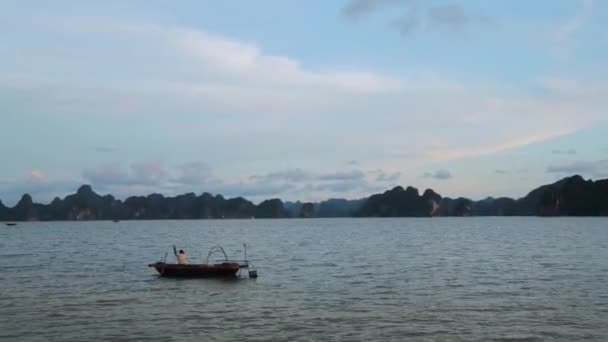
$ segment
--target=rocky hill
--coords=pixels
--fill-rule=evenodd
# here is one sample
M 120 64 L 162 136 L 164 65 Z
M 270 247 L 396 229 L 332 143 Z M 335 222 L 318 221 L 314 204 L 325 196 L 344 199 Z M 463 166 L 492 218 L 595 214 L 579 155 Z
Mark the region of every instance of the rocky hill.
M 428 188 L 421 197 L 417 189 L 410 187 L 406 189 L 399 187 L 370 197 L 355 215 L 366 217 L 398 217 L 409 216 L 418 217 L 441 216 L 608 216 L 608 179 L 595 181 L 585 180 L 580 176 L 576 175 L 561 180 L 552 184 L 542 186 L 532 191 L 523 198 L 518 199 L 490 197 L 479 201 L 475 201 L 465 198 L 443 198 L 432 190 Z
M 69 195 L 63 199 L 57 198 L 47 205 L 35 203 L 30 195 L 25 194 L 12 209 L 0 202 L 0 221 L 63 220 L 201 219 L 242 218 L 335 217 L 416 217 L 451 216 L 608 216 L 608 179 L 593 181 L 575 175 L 533 190 L 523 198 L 518 199 L 490 197 L 479 201 L 462 198 L 445 198 L 428 188 L 421 196 L 417 188 L 411 187 L 404 188 L 399 186 L 380 194 L 357 200 L 332 199 L 316 203 L 289 202 L 284 203 L 279 199 L 265 200 L 257 205 L 241 197 L 227 199 L 219 195 L 189 193 L 172 197 L 166 197 L 160 194 L 130 197 L 122 201 L 110 195 L 100 196 L 88 185 L 81 186 L 75 194 Z

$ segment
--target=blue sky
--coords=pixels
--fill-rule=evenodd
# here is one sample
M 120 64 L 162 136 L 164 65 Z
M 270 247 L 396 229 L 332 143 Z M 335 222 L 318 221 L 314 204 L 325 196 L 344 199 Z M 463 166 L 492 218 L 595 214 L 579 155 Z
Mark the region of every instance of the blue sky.
M 41 202 L 72 192 L 86 182 L 99 192 L 123 197 L 130 194 L 208 192 L 253 199 L 316 200 L 332 197 L 358 198 L 400 184 L 433 189 L 445 196 L 466 196 L 476 199 L 490 195 L 520 197 L 534 187 L 576 173 L 593 179 L 608 177 L 608 31 L 603 19 L 608 13 L 608 2 L 595 0 L 497 1 L 386 0 L 288 1 L 108 1 L 4 1 L 0 6 L 0 154 L 4 157 L 0 173 L 0 197 L 5 204 L 14 204 L 25 191 Z

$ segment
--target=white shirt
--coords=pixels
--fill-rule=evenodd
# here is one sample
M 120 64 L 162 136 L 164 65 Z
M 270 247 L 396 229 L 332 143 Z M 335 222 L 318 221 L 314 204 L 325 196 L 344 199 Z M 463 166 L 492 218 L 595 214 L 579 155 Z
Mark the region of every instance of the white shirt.
M 184 254 L 177 254 L 177 258 L 178 264 L 183 265 L 187 265 L 188 263 L 187 256 Z

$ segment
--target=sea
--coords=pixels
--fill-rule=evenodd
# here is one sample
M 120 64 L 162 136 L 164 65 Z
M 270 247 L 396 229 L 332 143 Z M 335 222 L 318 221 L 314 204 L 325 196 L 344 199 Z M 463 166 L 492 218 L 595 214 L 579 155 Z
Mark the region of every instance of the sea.
M 608 218 L 469 217 L 465 218 L 361 218 L 314 219 L 43 222 L 19 223 L 15 226 L 0 225 L 0 341 L 440 341 L 608 341 Z M 230 280 L 162 278 L 148 265 L 165 257 L 173 261 L 173 246 L 186 251 L 191 263 L 202 262 L 212 246 L 222 245 L 230 258 L 243 259 L 245 242 L 249 259 L 258 271 L 258 279 L 244 277 Z

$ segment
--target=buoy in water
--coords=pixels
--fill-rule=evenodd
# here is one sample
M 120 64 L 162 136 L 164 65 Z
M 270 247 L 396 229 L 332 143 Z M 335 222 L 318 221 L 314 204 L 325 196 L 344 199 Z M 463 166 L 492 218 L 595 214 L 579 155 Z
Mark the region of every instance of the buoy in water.
M 250 278 L 257 278 L 257 270 L 250 270 L 249 273 L 248 272 Z

